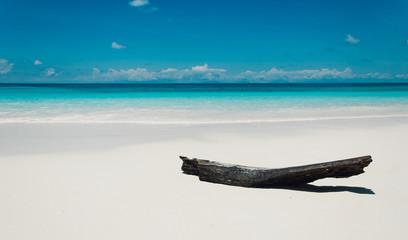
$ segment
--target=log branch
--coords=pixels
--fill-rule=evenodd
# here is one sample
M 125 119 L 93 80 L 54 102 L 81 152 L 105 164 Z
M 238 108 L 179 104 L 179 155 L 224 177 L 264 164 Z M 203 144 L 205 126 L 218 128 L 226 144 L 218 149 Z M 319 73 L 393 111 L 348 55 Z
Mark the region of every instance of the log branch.
M 198 176 L 201 181 L 245 187 L 269 187 L 289 185 L 299 185 L 309 183 L 319 179 L 328 178 L 345 178 L 364 173 L 364 167 L 368 166 L 372 161 L 371 156 L 365 156 L 343 160 L 300 166 L 275 169 L 260 168 L 237 165 L 227 164 L 206 160 L 199 159 L 180 156 L 183 162 L 182 169 L 183 173 Z

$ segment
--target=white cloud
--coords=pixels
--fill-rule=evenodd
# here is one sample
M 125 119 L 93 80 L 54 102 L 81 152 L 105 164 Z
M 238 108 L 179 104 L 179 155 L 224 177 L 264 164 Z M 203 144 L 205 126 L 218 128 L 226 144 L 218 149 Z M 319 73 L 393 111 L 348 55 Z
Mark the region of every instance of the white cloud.
M 350 43 L 353 44 L 357 44 L 360 40 L 356 38 L 355 38 L 349 34 L 347 34 L 347 38 L 346 36 L 345 41 Z
M 208 68 L 208 64 L 205 63 L 203 66 L 195 66 L 191 68 L 191 70 L 188 69 L 180 70 L 170 68 L 166 70 L 163 70 L 157 74 L 160 79 L 172 79 L 192 81 L 201 80 L 220 80 L 225 78 L 225 74 L 223 74 L 227 71 L 224 69 L 214 69 Z
M 268 71 L 263 71 L 255 72 L 248 70 L 242 73 L 234 78 L 237 79 L 248 80 L 258 82 L 266 82 L 276 80 L 284 80 L 290 82 L 306 81 L 310 80 L 347 79 L 364 79 L 368 78 L 383 79 L 390 79 L 393 77 L 387 73 L 383 74 L 378 72 L 374 73 L 358 74 L 353 73 L 351 69 L 347 68 L 342 71 L 335 69 L 311 69 L 299 70 L 287 71 L 280 69 L 273 68 Z
M 408 79 L 408 74 L 399 74 L 395 76 L 396 78 L 403 79 Z
M 210 69 L 208 68 L 208 64 L 206 63 L 202 66 L 198 66 L 200 65 L 191 68 L 191 71 L 206 72 L 212 72 L 216 73 L 216 72 L 220 73 L 228 71 L 224 69 Z M 185 70 L 183 71 L 187 71 L 189 70 Z
M 93 74 L 99 74 L 102 72 L 97 68 L 93 68 L 92 71 L 93 69 Z
M 391 74 L 387 73 L 380 73 L 377 72 L 373 73 L 359 74 L 355 74 L 355 78 L 366 79 L 366 78 L 381 79 L 391 79 L 394 77 Z
M 10 72 L 11 71 L 14 64 L 15 63 L 9 63 L 7 59 L 0 59 L 0 74 L 5 74 Z
M 157 79 L 153 76 L 155 72 L 148 72 L 146 68 L 137 68 L 135 69 L 121 70 L 109 69 L 107 73 L 102 73 L 102 77 L 105 78 L 115 80 L 122 80 L 124 79 L 134 81 L 147 81 Z
M 174 72 L 179 71 L 177 69 L 173 68 L 169 68 L 164 70 L 163 70 L 160 72 L 165 73 L 170 72 Z
M 46 70 L 45 68 L 44 75 L 47 76 L 51 76 L 56 74 L 55 71 L 55 69 L 53 68 L 47 68 Z
M 296 80 L 319 79 L 347 78 L 351 77 L 351 69 L 347 68 L 343 71 L 339 71 L 336 69 L 307 70 L 301 70 L 287 71 L 280 69 L 273 68 L 268 71 L 253 72 L 249 70 L 239 75 L 238 78 L 252 80 L 290 80 L 288 81 Z
M 34 65 L 40 65 L 44 63 L 42 62 L 37 59 L 37 60 L 34 61 Z
M 98 72 L 96 76 L 100 79 L 109 80 L 119 80 L 140 81 L 163 80 L 177 80 L 185 82 L 195 82 L 201 80 L 220 80 L 225 78 L 224 72 L 225 74 L 226 70 L 224 69 L 214 69 L 208 68 L 207 63 L 202 66 L 195 66 L 190 69 L 186 69 L 180 70 L 174 68 L 170 68 L 158 71 L 149 71 L 145 68 L 140 68 L 124 70 L 109 69 L 107 72 Z M 94 76 L 97 71 L 94 70 Z
M 149 0 L 134 0 L 128 3 L 130 4 L 130 5 L 134 7 L 138 7 L 142 6 L 147 5 L 149 4 Z
M 112 46 L 111 44 L 112 48 L 116 49 L 119 49 L 126 48 L 126 46 L 119 44 L 115 42 L 112 42 Z
M 202 66 L 198 66 L 192 67 L 192 71 L 207 71 L 208 69 L 208 64 L 206 63 Z

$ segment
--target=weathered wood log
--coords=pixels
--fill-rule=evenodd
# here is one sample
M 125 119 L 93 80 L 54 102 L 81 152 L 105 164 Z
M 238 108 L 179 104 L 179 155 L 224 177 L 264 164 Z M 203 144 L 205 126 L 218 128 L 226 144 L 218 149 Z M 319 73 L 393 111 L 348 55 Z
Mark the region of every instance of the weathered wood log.
M 180 156 L 183 161 L 182 169 L 183 173 L 198 176 L 201 181 L 245 187 L 268 187 L 306 184 L 319 179 L 328 178 L 345 178 L 364 173 L 364 167 L 368 166 L 372 161 L 371 156 L 365 156 L 343 160 L 300 166 L 275 169 L 260 168 L 220 163 L 218 162 Z

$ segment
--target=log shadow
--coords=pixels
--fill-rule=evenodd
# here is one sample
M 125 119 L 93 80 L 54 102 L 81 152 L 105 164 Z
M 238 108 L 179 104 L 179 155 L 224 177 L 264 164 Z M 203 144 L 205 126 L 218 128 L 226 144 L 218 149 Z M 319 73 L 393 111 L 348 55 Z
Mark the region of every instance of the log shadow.
M 268 186 L 260 186 L 256 188 L 271 189 L 283 189 L 290 190 L 307 192 L 322 193 L 345 192 L 349 192 L 359 194 L 364 194 L 375 195 L 374 191 L 370 189 L 362 187 L 339 186 L 318 186 L 310 184 L 304 184 L 300 185 L 290 185 Z

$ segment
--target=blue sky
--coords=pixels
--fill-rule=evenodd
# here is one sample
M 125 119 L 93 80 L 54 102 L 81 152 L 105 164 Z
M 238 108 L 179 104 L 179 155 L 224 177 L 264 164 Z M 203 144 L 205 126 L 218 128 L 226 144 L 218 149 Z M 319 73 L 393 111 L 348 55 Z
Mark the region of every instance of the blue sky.
M 0 0 L 0 82 L 76 82 L 80 83 L 101 82 L 257 82 L 380 81 L 387 82 L 408 81 L 408 1 L 402 0 L 374 1 L 356 0 L 329 1 L 271 0 L 233 1 L 209 0 L 205 1 L 123 0 L 101 1 L 54 1 Z

